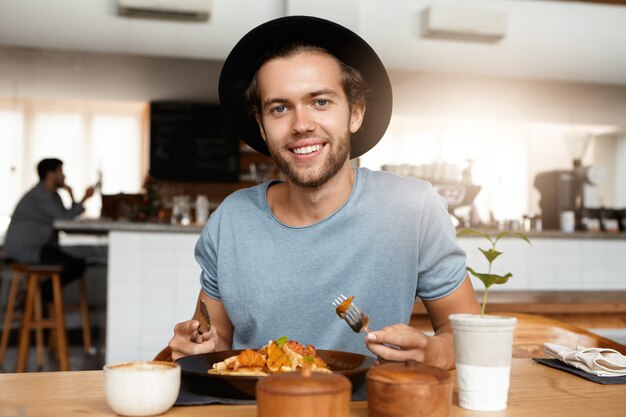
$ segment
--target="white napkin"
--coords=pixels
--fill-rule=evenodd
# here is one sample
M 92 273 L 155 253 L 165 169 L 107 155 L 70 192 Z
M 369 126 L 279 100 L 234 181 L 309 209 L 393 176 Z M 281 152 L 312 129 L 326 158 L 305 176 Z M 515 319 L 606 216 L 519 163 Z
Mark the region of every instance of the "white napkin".
M 568 364 L 589 373 L 601 376 L 626 376 L 626 357 L 614 349 L 602 348 L 585 348 L 580 346 L 570 347 L 549 343 L 544 343 L 544 349 L 547 354 Z

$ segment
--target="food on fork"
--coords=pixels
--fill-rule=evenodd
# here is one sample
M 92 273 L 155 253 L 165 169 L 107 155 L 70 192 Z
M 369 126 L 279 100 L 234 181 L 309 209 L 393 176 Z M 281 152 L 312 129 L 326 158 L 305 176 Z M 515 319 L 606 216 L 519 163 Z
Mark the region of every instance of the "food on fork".
M 336 307 L 336 313 L 342 320 L 350 307 L 354 298 L 354 296 L 350 296 Z
M 353 302 L 354 296 L 347 297 L 341 293 L 333 302 L 333 304 L 336 308 L 337 315 L 347 323 L 354 332 L 359 333 L 363 332 L 365 333 L 369 333 L 369 319 Z
M 230 357 L 221 362 L 215 363 L 207 373 L 222 375 L 257 376 L 266 376 L 272 373 L 294 371 L 300 368 L 307 368 L 314 372 L 332 373 L 326 363 L 317 355 L 314 347 L 309 344 L 305 346 L 296 341 L 289 340 L 285 335 L 275 341 L 271 340 L 264 346 L 257 350 L 247 349 L 236 355 Z

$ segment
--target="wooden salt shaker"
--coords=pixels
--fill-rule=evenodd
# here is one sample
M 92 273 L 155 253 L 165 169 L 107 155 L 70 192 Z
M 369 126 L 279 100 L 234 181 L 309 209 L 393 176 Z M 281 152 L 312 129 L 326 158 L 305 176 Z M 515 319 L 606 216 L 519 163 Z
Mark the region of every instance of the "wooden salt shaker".
M 346 377 L 340 375 L 315 372 L 311 372 L 307 367 L 298 372 L 290 372 L 273 374 L 258 382 L 256 387 L 257 417 L 348 417 L 350 410 L 351 391 L 352 385 Z
M 447 417 L 450 412 L 452 393 L 452 381 L 448 372 L 439 368 L 420 364 L 410 359 L 405 363 L 387 363 L 371 368 L 366 377 L 369 415 L 371 417 Z

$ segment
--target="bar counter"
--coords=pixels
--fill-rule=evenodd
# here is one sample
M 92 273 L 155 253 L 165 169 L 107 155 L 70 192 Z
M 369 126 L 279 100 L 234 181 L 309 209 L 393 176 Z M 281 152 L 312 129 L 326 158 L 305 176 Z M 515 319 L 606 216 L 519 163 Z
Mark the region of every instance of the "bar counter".
M 173 225 L 168 223 L 142 222 L 118 221 L 103 219 L 80 219 L 78 220 L 56 220 L 54 223 L 55 228 L 72 233 L 105 233 L 111 231 L 169 232 L 198 233 L 203 229 L 204 225 L 197 224 L 193 223 L 189 225 Z M 529 232 L 523 232 L 531 239 L 570 239 L 613 240 L 626 240 L 626 232 L 617 233 L 609 232 L 598 232 L 578 231 L 571 233 L 562 232 L 557 230 L 546 230 L 539 232 L 535 231 Z M 495 234 L 500 231 L 493 229 L 477 229 L 480 231 L 491 234 Z M 466 236 L 459 239 L 463 239 L 472 238 Z
M 70 233 L 90 234 L 107 233 L 111 231 L 152 232 L 192 233 L 199 234 L 204 226 L 196 224 L 184 225 L 175 225 L 167 223 L 144 222 L 117 221 L 102 219 L 81 219 L 79 220 L 54 220 L 54 228 Z

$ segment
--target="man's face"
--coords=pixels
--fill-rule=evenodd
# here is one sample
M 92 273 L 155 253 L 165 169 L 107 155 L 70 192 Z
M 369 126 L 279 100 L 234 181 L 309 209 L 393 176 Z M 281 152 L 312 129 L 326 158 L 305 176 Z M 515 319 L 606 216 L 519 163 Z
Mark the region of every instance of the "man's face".
M 257 77 L 261 106 L 261 114 L 257 116 L 262 135 L 272 156 L 280 169 L 284 171 L 291 182 L 301 187 L 315 188 L 324 184 L 334 176 L 348 161 L 350 144 L 350 134 L 356 132 L 361 125 L 363 114 L 362 106 L 353 106 L 351 110 L 346 96 L 342 88 L 340 68 L 335 59 L 327 54 L 312 52 L 305 52 L 285 58 L 276 58 L 269 61 L 260 68 Z
M 65 182 L 65 176 L 63 171 L 63 167 L 61 164 L 56 170 L 52 172 L 52 174 L 54 178 L 54 182 L 57 188 L 60 188 L 64 186 Z

